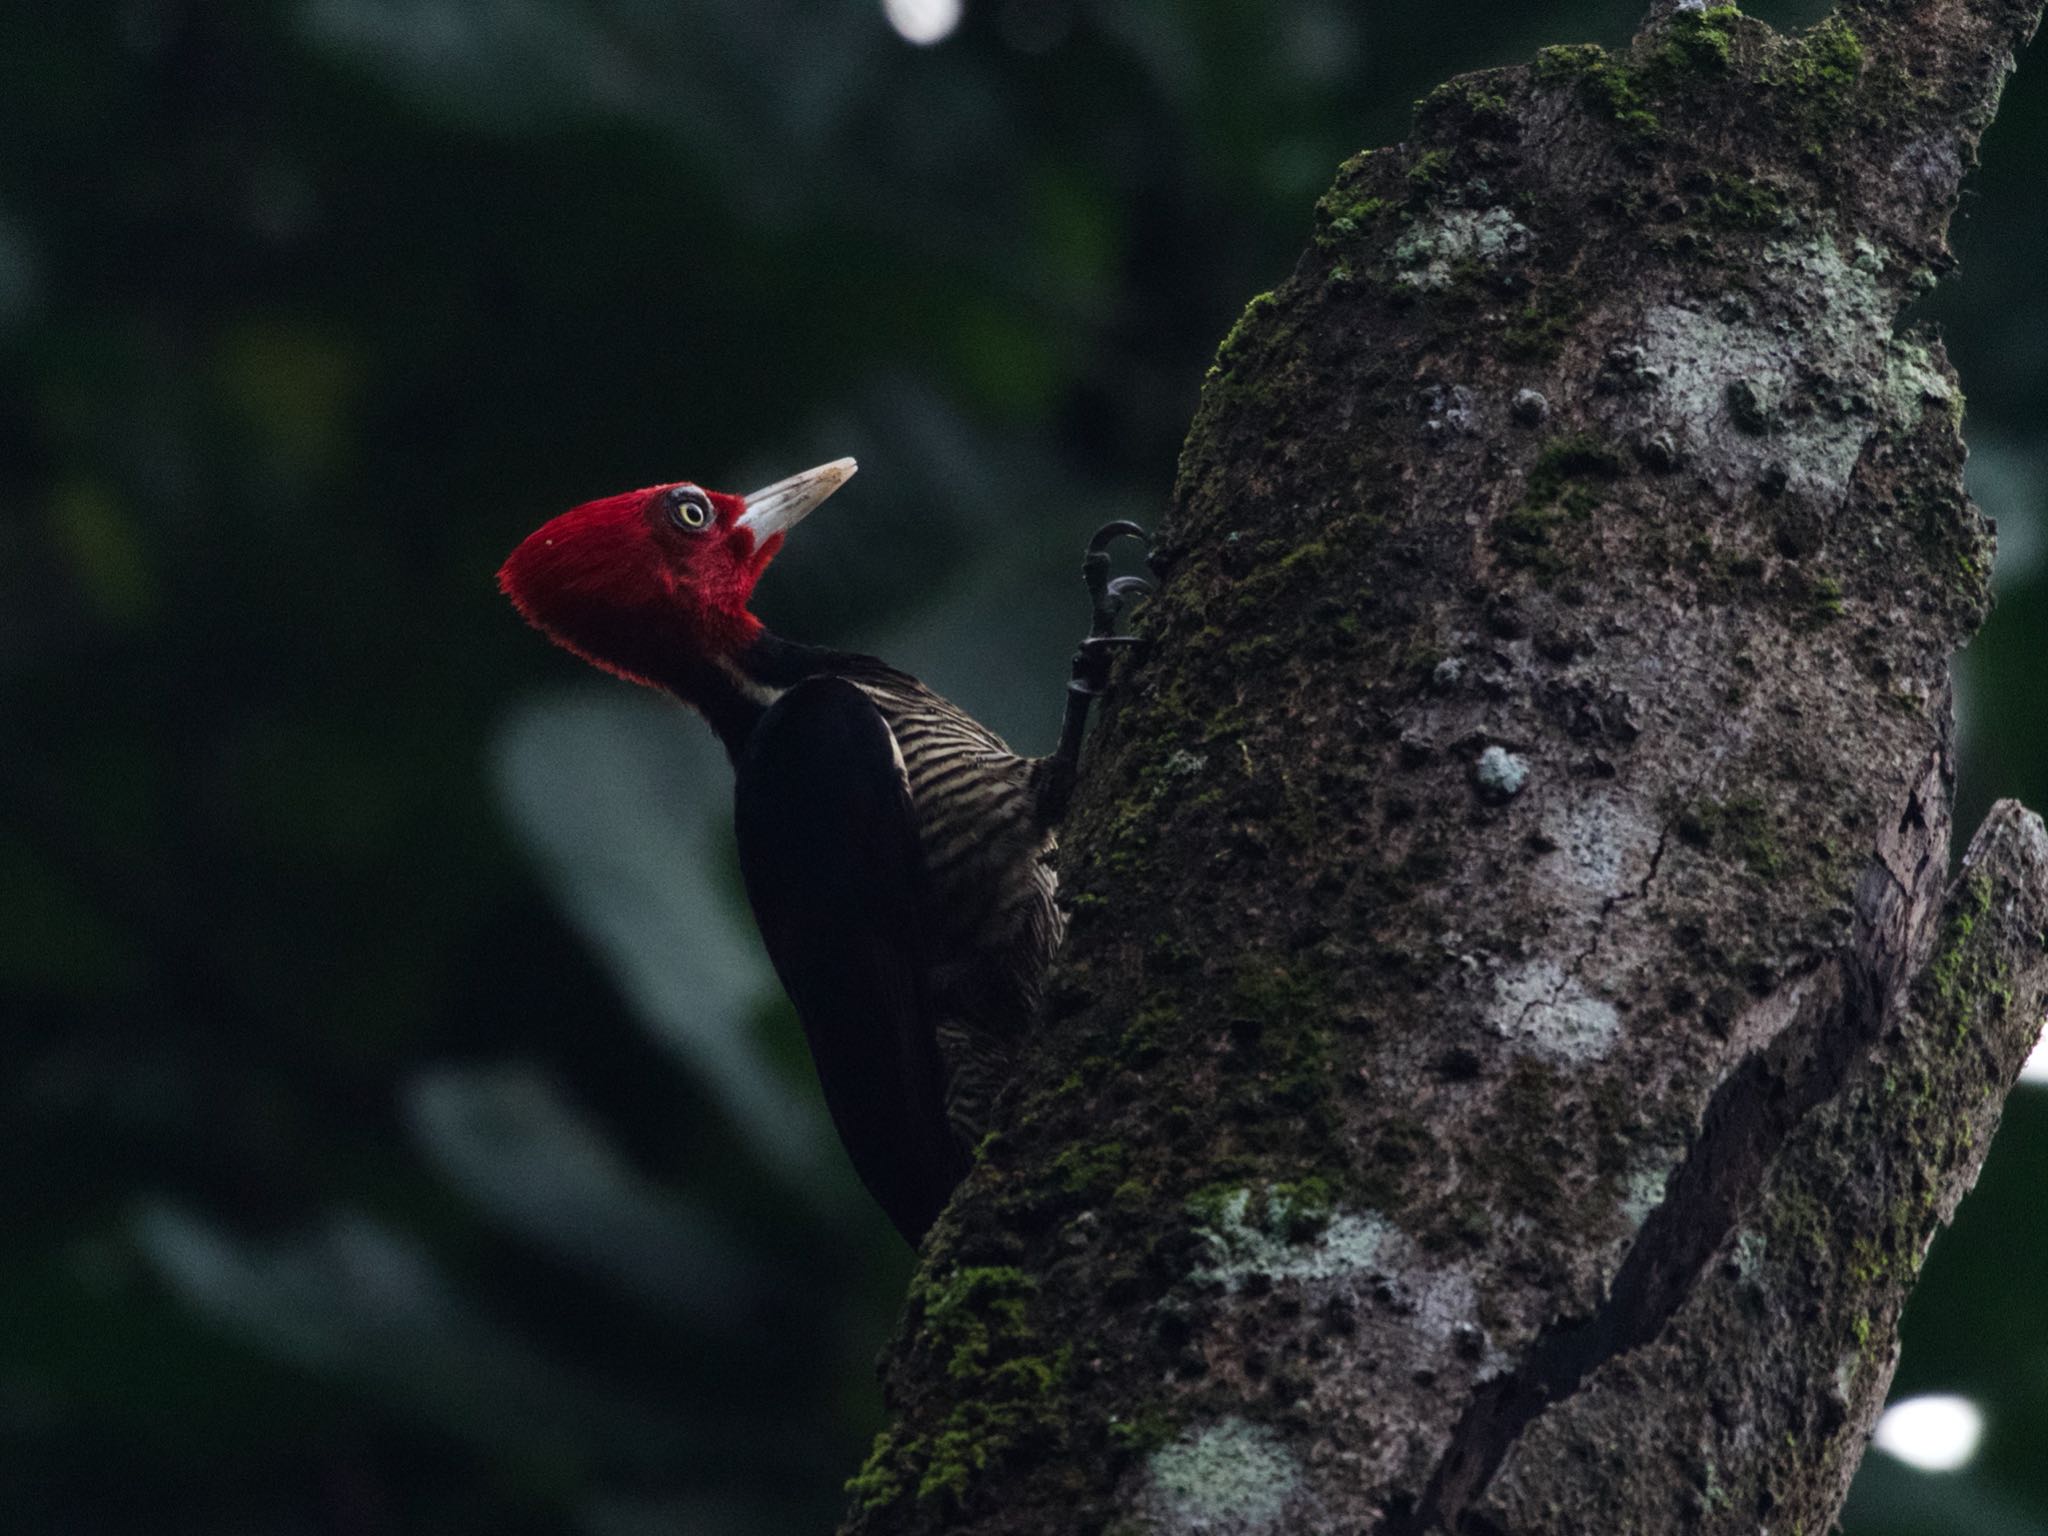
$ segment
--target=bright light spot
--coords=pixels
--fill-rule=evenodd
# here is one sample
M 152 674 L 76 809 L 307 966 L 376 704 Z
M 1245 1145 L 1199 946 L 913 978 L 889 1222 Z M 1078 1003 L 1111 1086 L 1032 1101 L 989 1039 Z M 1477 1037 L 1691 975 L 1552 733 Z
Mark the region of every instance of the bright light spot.
M 883 0 L 883 8 L 890 24 L 908 42 L 922 46 L 934 44 L 942 40 L 956 28 L 962 18 L 962 0 Z
M 2048 1086 L 2048 1033 L 2044 1033 L 2022 1066 L 2020 1074 L 2020 1081 Z
M 1969 1399 L 1951 1394 L 1930 1394 L 1907 1399 L 1888 1406 L 1879 1419 L 1873 1440 L 1876 1446 L 1909 1466 L 1927 1472 L 1950 1472 L 1965 1466 L 1976 1453 L 1984 1427 L 1982 1414 Z

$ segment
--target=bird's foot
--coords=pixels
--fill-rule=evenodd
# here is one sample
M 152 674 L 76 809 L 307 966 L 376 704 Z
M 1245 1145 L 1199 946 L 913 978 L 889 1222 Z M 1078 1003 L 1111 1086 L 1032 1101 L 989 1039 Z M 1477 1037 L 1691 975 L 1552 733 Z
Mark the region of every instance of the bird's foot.
M 1074 657 L 1068 687 L 1070 693 L 1092 699 L 1107 692 L 1114 655 L 1118 648 L 1142 648 L 1149 643 L 1145 637 L 1128 635 L 1092 634 L 1081 641 Z
M 1139 577 L 1110 578 L 1110 548 L 1121 538 L 1135 538 L 1150 549 L 1149 535 L 1136 523 L 1120 520 L 1104 525 L 1090 538 L 1083 564 L 1084 581 L 1090 594 L 1092 611 L 1089 640 L 1104 639 L 1114 636 L 1118 618 L 1132 602 L 1149 595 L 1153 589 L 1150 583 Z
M 1102 526 L 1089 540 L 1082 571 L 1091 601 L 1091 626 L 1073 658 L 1070 692 L 1092 699 L 1107 690 L 1114 653 L 1118 648 L 1144 645 L 1142 638 L 1116 634 L 1118 620 L 1131 604 L 1150 595 L 1153 589 L 1147 580 L 1130 576 L 1110 578 L 1110 550 L 1119 539 L 1132 538 L 1150 548 L 1149 535 L 1136 523 L 1119 520 Z
M 1090 537 L 1082 571 L 1091 601 L 1091 628 L 1077 649 L 1072 662 L 1066 708 L 1059 742 L 1051 755 L 1042 810 L 1049 823 L 1062 814 L 1075 777 L 1090 703 L 1108 691 L 1114 657 L 1119 649 L 1147 645 L 1144 637 L 1116 634 L 1117 622 L 1131 604 L 1152 593 L 1152 584 L 1138 577 L 1110 577 L 1110 547 L 1120 538 L 1135 538 L 1149 546 L 1149 536 L 1136 524 L 1121 520 L 1106 525 Z

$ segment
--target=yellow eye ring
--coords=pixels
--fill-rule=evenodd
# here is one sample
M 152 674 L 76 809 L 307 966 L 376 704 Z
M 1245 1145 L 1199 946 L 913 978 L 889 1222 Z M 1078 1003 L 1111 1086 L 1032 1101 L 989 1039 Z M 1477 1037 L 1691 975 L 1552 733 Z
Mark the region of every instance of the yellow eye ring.
M 713 512 L 708 498 L 702 491 L 692 487 L 683 487 L 670 491 L 667 496 L 667 514 L 671 522 L 685 531 L 700 532 L 709 527 L 713 520 Z

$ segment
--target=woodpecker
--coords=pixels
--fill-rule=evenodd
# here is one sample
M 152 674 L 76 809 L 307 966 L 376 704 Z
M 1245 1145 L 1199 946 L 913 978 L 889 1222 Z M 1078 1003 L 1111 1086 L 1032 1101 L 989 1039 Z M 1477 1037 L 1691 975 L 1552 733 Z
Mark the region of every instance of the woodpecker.
M 1094 621 L 1074 660 L 1059 743 L 1045 758 L 1019 757 L 994 733 L 913 677 L 871 657 L 794 643 L 770 633 L 747 608 L 754 587 L 791 528 L 848 481 L 857 465 L 845 457 L 739 496 L 680 481 L 588 502 L 551 520 L 517 546 L 499 573 L 499 586 L 523 616 L 557 644 L 618 678 L 671 693 L 703 714 L 734 765 L 734 825 L 746 891 L 769 957 L 800 1018 L 832 1118 L 860 1178 L 908 1242 L 918 1243 L 965 1172 L 1039 1000 L 1045 970 L 1063 935 L 1055 899 L 1055 828 L 1071 794 L 1089 704 L 1106 686 L 1120 608 L 1147 589 L 1138 578 L 1109 579 L 1109 548 L 1118 537 L 1145 537 L 1136 524 L 1110 523 L 1091 539 L 1084 562 Z

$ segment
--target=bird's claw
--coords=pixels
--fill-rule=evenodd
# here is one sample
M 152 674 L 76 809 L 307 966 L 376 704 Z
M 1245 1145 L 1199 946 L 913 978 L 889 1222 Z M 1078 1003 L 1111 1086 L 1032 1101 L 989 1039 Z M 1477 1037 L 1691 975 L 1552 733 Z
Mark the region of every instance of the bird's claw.
M 1063 814 L 1077 773 L 1082 738 L 1092 700 L 1108 691 L 1114 655 L 1119 648 L 1146 645 L 1143 637 L 1115 634 L 1117 620 L 1129 604 L 1152 593 L 1152 584 L 1136 576 L 1111 578 L 1109 549 L 1119 538 L 1136 538 L 1150 547 L 1149 536 L 1136 523 L 1117 521 L 1102 526 L 1089 540 L 1082 571 L 1091 601 L 1091 628 L 1074 654 L 1060 739 L 1047 761 L 1050 769 L 1041 795 L 1040 812 L 1050 825 Z
M 1149 643 L 1144 636 L 1092 635 L 1082 640 L 1074 658 L 1068 691 L 1091 698 L 1099 696 L 1107 691 L 1114 650 L 1123 647 L 1141 647 Z
M 1091 536 L 1084 559 L 1083 574 L 1091 598 L 1092 612 L 1090 639 L 1113 637 L 1117 619 L 1131 602 L 1151 595 L 1152 584 L 1139 577 L 1110 578 L 1109 548 L 1120 538 L 1135 538 L 1149 546 L 1149 536 L 1138 524 L 1120 520 L 1104 525 Z
M 1104 554 L 1118 538 L 1129 537 L 1138 539 L 1150 547 L 1149 535 L 1139 524 L 1126 520 L 1116 520 L 1102 526 L 1091 537 L 1088 544 L 1089 555 Z

